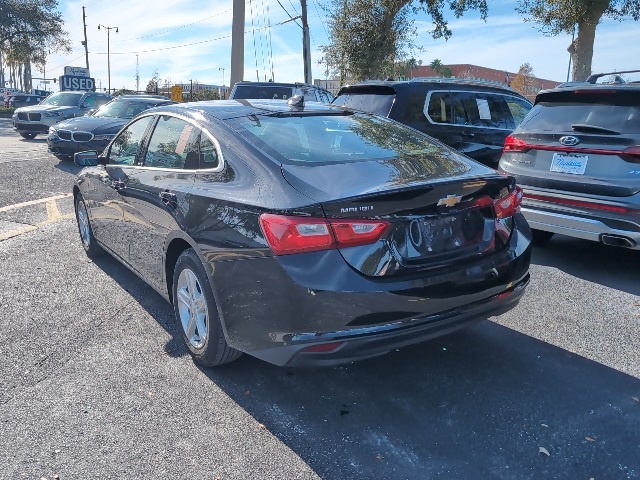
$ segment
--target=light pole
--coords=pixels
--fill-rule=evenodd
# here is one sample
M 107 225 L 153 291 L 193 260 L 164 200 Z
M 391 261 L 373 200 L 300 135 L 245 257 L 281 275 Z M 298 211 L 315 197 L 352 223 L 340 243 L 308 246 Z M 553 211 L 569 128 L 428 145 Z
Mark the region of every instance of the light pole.
M 225 77 L 224 73 L 225 71 L 225 67 L 219 67 L 219 71 L 222 71 L 223 77 L 223 86 L 222 93 L 223 99 L 226 99 L 225 86 Z
M 110 30 L 115 29 L 117 34 L 118 32 L 118 26 L 114 27 L 106 26 L 99 24 L 98 26 L 98 30 L 102 29 L 101 28 L 101 27 L 107 30 L 107 45 L 108 67 L 108 87 L 109 93 L 111 93 L 110 80 Z

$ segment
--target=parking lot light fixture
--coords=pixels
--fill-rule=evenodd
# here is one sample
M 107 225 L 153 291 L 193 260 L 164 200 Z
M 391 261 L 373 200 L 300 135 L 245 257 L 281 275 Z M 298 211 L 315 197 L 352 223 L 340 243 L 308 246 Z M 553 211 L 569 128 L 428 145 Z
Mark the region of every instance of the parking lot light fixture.
M 107 30 L 107 47 L 108 69 L 108 92 L 111 93 L 110 78 L 110 31 L 114 28 L 117 34 L 119 30 L 117 26 L 113 27 L 103 25 L 99 24 L 98 26 L 98 30 L 102 29 L 101 28 L 101 27 Z

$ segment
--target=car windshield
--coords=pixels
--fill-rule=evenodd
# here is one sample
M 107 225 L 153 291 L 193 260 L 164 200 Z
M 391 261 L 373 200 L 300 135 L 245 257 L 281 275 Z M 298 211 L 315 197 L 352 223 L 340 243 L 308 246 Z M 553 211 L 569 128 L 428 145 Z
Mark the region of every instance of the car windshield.
M 57 92 L 53 94 L 48 97 L 41 103 L 42 105 L 61 106 L 77 106 L 82 94 L 74 93 Z
M 108 117 L 128 119 L 132 118 L 139 113 L 155 105 L 153 103 L 130 100 L 116 100 L 106 104 L 93 113 L 93 117 Z
M 274 86 L 241 85 L 237 85 L 235 89 L 234 96 L 235 99 L 289 99 L 292 95 L 292 87 Z
M 391 160 L 407 157 L 426 156 L 443 158 L 457 156 L 455 152 L 436 144 L 426 135 L 387 119 L 363 114 L 311 114 L 287 115 L 274 116 L 255 116 L 239 119 L 238 123 L 248 133 L 247 137 L 251 139 L 257 138 L 285 159 L 284 163 L 298 164 L 303 163 L 325 164 L 350 162 L 364 160 Z

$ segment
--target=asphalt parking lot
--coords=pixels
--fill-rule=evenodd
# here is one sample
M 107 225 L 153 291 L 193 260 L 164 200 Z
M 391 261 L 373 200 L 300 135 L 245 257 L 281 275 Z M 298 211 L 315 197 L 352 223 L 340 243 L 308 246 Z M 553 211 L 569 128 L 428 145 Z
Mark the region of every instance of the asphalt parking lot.
M 334 368 L 300 370 L 274 367 L 246 356 L 232 364 L 210 371 L 198 369 L 180 344 L 168 304 L 128 270 L 108 257 L 87 260 L 78 238 L 69 194 L 78 167 L 47 154 L 44 137 L 25 141 L 10 130 L 8 120 L 0 118 L 0 350 L 3 355 L 0 364 L 0 479 L 85 479 L 89 478 L 246 479 L 638 479 L 640 470 L 640 253 L 559 236 L 534 252 L 531 283 L 522 302 L 511 312 L 453 335 L 360 363 Z

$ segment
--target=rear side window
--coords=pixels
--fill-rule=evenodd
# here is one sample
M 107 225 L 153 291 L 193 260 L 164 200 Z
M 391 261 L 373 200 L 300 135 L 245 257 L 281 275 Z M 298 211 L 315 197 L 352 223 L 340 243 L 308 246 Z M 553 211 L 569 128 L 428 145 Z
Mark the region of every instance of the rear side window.
M 602 127 L 624 134 L 640 134 L 640 106 L 628 105 L 615 105 L 599 103 L 586 103 L 542 102 L 536 105 L 522 123 L 520 127 L 529 130 L 545 131 L 572 132 L 572 125 L 578 124 Z
M 159 119 L 150 139 L 145 159 L 145 166 L 162 168 L 193 169 L 198 169 L 198 149 L 200 130 L 193 125 L 179 118 L 163 115 Z
M 424 112 L 430 120 L 431 122 L 436 123 L 449 124 L 453 123 L 451 100 L 450 92 L 432 92 L 427 97 L 424 106 Z
M 396 97 L 395 94 L 389 94 L 345 93 L 336 97 L 332 103 L 335 105 L 342 106 L 361 111 L 375 114 L 383 116 L 388 116 L 394 101 Z

